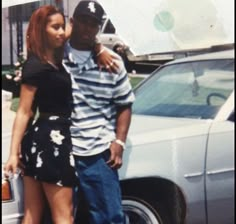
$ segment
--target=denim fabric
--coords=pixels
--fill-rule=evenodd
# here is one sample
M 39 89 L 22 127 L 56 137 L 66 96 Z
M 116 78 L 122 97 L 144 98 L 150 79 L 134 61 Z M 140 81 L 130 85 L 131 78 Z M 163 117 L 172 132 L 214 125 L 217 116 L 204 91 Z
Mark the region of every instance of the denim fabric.
M 122 210 L 121 199 L 121 194 L 117 170 L 112 169 L 105 163 L 109 159 L 110 153 L 108 149 L 106 151 L 97 155 L 85 157 L 75 156 L 75 166 L 77 171 L 80 184 L 78 190 L 82 192 L 88 206 L 89 210 L 89 224 L 124 224 L 124 215 Z M 79 201 L 80 204 L 80 198 Z

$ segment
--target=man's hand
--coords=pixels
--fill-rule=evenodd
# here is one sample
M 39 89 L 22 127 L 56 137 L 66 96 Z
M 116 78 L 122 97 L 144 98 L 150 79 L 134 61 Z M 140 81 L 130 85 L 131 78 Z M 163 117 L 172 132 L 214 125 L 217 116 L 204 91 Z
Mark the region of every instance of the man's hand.
M 118 169 L 122 166 L 122 163 L 123 149 L 124 151 L 123 147 L 115 142 L 112 142 L 110 148 L 110 154 L 111 152 L 110 158 L 107 162 L 107 163 L 111 168 Z

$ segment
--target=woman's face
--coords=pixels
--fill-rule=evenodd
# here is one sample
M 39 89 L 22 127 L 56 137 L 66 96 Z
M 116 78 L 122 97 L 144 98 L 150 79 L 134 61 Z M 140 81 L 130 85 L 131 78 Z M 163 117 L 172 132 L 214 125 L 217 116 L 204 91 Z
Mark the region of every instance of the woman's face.
M 63 46 L 63 45 L 65 41 L 65 24 L 63 16 L 59 13 L 58 13 L 48 17 L 48 22 L 46 26 L 46 30 L 48 43 L 48 47 L 52 49 L 54 49 Z

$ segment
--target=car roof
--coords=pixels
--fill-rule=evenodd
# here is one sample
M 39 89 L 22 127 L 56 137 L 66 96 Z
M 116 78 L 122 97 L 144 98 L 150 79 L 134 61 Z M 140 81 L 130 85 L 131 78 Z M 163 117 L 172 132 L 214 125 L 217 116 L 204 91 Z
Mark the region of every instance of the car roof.
M 205 53 L 192 56 L 188 56 L 184 58 L 174 60 L 167 63 L 165 64 L 167 65 L 179 63 L 185 62 L 198 61 L 205 60 L 222 59 L 234 59 L 234 49 L 229 50 L 219 51 L 217 52 Z

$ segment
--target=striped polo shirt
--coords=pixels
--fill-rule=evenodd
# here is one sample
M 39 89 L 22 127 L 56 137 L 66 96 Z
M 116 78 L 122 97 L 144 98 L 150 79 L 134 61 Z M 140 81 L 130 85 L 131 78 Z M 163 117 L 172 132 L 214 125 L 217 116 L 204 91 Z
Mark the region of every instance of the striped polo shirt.
M 100 153 L 109 148 L 110 144 L 116 137 L 115 131 L 116 127 L 116 108 L 120 106 L 128 105 L 132 104 L 135 98 L 127 74 L 127 72 L 121 59 L 117 62 L 120 66 L 119 72 L 116 74 L 112 73 L 112 74 L 103 69 L 101 71 L 98 67 L 91 52 L 89 51 L 80 51 L 73 49 L 67 42 L 63 64 L 67 71 L 71 74 L 72 86 L 73 104 L 71 134 L 74 155 L 85 156 L 94 155 Z

